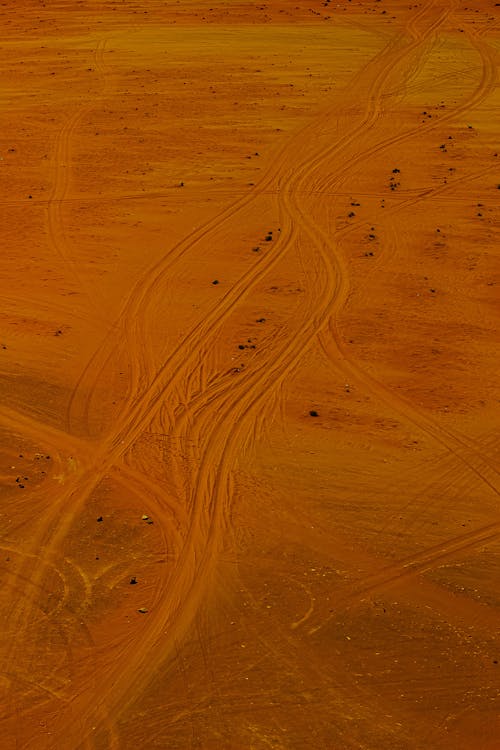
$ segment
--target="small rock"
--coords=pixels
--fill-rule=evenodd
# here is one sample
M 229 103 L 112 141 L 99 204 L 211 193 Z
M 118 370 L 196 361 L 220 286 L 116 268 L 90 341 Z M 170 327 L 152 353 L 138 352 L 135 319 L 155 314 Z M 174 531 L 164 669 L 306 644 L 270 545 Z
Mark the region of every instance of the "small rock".
M 148 613 L 148 609 L 144 607 L 142 607 L 138 609 L 138 612 L 143 614 Z
M 99 516 L 96 520 L 98 521 L 96 522 L 101 522 L 103 521 L 103 517 L 101 516 Z
M 318 417 L 319 415 L 317 411 L 315 410 L 310 410 L 309 413 L 310 416 L 313 417 Z

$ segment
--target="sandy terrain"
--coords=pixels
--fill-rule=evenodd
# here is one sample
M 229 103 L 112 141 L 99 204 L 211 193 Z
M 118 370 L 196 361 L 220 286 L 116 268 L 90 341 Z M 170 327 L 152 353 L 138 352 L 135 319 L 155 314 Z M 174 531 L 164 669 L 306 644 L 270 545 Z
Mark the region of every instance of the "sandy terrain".
M 359 0 L 240 3 L 235 0 L 21 1 L 0 6 L 1 79 L 0 156 L 2 272 L 0 276 L 1 692 L 0 748 L 25 750 L 132 750 L 138 747 L 184 750 L 496 750 L 500 748 L 499 276 L 500 150 L 500 4 L 487 0 Z

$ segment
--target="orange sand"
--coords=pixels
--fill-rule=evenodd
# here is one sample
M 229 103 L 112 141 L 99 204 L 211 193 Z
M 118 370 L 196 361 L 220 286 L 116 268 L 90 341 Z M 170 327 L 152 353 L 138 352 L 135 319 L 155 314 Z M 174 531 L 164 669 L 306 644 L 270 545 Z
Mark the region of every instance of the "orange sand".
M 0 143 L 2 270 L 0 282 L 1 688 L 0 747 L 39 750 L 167 748 L 173 750 L 498 750 L 500 746 L 500 535 L 498 449 L 498 289 L 500 8 L 489 0 L 405 3 L 400 0 L 239 3 L 233 0 L 21 2 L 0 7 L 1 78 Z

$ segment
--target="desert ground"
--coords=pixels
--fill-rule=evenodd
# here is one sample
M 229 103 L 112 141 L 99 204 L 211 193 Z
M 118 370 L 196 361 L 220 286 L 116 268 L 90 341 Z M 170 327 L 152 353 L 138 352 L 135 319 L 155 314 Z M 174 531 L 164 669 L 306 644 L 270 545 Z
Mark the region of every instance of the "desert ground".
M 0 747 L 9 750 L 270 750 L 496 750 L 500 749 L 499 256 L 500 170 L 500 4 L 490 0 L 265 0 L 262 5 L 234 0 L 21 0 L 0 5 L 1 130 L 0 419 L 1 540 Z

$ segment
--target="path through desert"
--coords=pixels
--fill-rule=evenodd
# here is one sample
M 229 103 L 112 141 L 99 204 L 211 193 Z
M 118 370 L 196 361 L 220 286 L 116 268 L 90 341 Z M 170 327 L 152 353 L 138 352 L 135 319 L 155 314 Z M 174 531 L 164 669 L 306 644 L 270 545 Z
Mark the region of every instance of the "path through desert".
M 490 0 L 265 0 L 262 5 L 234 0 L 21 0 L 0 6 L 0 162 L 2 270 L 0 276 L 0 620 L 0 749 L 30 750 L 500 750 L 500 529 L 499 424 L 500 4 Z

